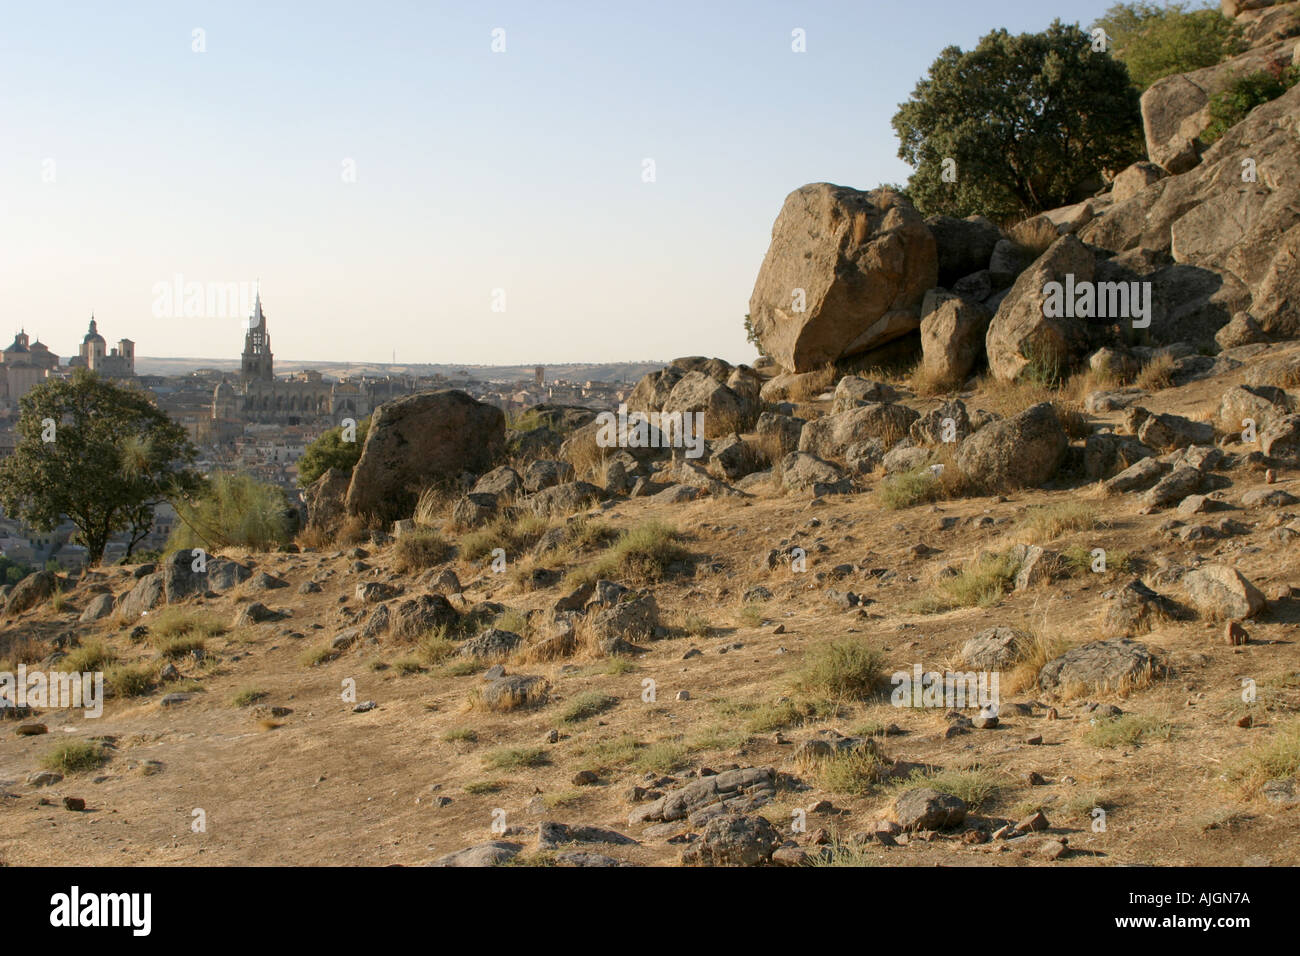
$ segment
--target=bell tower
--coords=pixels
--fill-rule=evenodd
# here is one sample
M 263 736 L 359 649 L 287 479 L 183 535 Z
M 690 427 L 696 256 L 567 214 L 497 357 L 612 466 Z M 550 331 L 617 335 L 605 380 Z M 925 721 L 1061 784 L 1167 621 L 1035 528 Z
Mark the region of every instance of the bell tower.
M 261 303 L 259 289 L 256 299 L 253 313 L 249 319 L 241 365 L 241 381 L 273 381 L 273 356 Z

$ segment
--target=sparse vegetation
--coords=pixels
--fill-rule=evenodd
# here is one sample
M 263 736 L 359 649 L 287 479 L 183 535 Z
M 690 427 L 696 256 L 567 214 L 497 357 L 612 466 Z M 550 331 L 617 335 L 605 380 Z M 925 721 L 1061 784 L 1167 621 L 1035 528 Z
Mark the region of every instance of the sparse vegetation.
M 105 686 L 109 693 L 118 698 L 126 698 L 142 696 L 148 693 L 152 687 L 155 679 L 154 669 L 147 665 L 135 665 L 119 664 L 107 668 L 104 673 Z
M 794 676 L 795 684 L 799 689 L 816 696 L 845 699 L 865 699 L 877 690 L 883 678 L 884 664 L 883 655 L 859 639 L 844 638 L 824 642 L 813 646 L 806 652 L 801 666 Z
M 248 707 L 259 701 L 264 699 L 268 696 L 266 691 L 258 687 L 252 686 L 240 688 L 232 697 L 231 702 L 234 707 Z
M 1121 747 L 1133 747 L 1159 740 L 1169 740 L 1173 728 L 1168 720 L 1155 716 L 1131 713 L 1126 713 L 1114 718 L 1098 719 L 1084 735 L 1084 741 L 1092 746 L 1110 749 Z
M 424 570 L 445 562 L 452 556 L 453 548 L 441 535 L 431 530 L 423 529 L 401 535 L 395 542 L 393 548 L 393 570 L 400 574 L 408 574 Z
M 1047 505 L 1028 508 L 1018 522 L 1016 531 L 1022 541 L 1033 544 L 1053 541 L 1066 533 L 1096 529 L 1102 526 L 1100 515 L 1093 505 L 1075 498 Z
M 1300 777 L 1300 718 L 1293 718 L 1280 724 L 1264 739 L 1257 742 L 1228 766 L 1226 778 L 1248 798 L 1257 796 L 1264 784 L 1272 780 Z
M 102 744 L 93 741 L 79 740 L 65 740 L 55 746 L 45 754 L 41 764 L 47 769 L 67 774 L 92 770 L 105 763 L 109 756 Z
M 913 613 L 939 613 L 957 608 L 977 606 L 988 607 L 998 603 L 1011 587 L 1019 568 L 1019 563 L 1009 551 L 995 554 L 982 554 L 962 568 L 957 574 L 937 579 L 931 593 L 905 605 L 905 609 Z
M 594 691 L 580 693 L 562 709 L 559 720 L 564 723 L 576 723 L 587 720 L 608 710 L 617 705 L 619 699 L 615 697 Z
M 101 641 L 89 641 L 69 652 L 59 665 L 62 670 L 83 673 L 101 671 L 116 660 L 116 655 L 113 650 Z
M 546 751 L 538 747 L 528 747 L 524 748 L 502 748 L 488 753 L 483 758 L 485 766 L 490 769 L 503 770 L 517 770 L 541 766 L 550 762 Z
M 566 578 L 566 584 L 574 586 L 599 579 L 625 580 L 637 583 L 654 583 L 665 579 L 673 564 L 689 562 L 691 554 L 678 543 L 682 536 L 676 529 L 657 521 L 646 521 L 625 532 L 605 554 L 596 560 L 571 572 Z

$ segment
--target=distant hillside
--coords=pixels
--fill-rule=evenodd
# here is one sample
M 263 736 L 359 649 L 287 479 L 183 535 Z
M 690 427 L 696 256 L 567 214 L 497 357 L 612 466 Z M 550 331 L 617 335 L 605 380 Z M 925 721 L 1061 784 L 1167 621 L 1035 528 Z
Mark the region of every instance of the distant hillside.
M 468 374 L 480 380 L 506 383 L 533 378 L 534 365 L 496 365 L 408 364 L 325 362 L 301 362 L 276 360 L 276 370 L 279 375 L 312 368 L 329 377 L 339 378 L 350 375 L 400 375 L 431 376 L 437 374 L 456 377 Z M 634 383 L 647 372 L 656 371 L 668 363 L 661 361 L 586 364 L 574 363 L 545 366 L 546 380 L 593 381 L 620 383 Z M 163 357 L 136 356 L 136 372 L 145 375 L 183 375 L 200 368 L 214 369 L 237 373 L 241 365 L 238 359 L 222 358 Z

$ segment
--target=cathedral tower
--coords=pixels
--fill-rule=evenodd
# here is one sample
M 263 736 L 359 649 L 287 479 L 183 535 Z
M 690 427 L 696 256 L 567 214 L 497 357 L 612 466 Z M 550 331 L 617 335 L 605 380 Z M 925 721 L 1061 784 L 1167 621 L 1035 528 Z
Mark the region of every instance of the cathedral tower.
M 241 364 L 241 381 L 273 381 L 273 356 L 260 299 L 260 290 L 256 298 L 254 312 L 250 317 Z

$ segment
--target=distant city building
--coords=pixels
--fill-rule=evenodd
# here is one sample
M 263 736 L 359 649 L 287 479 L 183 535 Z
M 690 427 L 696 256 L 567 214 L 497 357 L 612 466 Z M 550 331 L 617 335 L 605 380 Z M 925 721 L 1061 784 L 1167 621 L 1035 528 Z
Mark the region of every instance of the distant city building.
M 85 368 L 109 378 L 122 379 L 134 377 L 135 344 L 129 339 L 120 339 L 117 347 L 109 351 L 105 339 L 98 333 L 96 321 L 92 315 L 87 333 L 84 337 L 78 351 L 78 355 L 70 358 L 68 364 L 70 368 Z
M 13 343 L 0 352 L 0 405 L 15 406 L 20 398 L 28 391 L 45 380 L 58 365 L 58 356 L 50 352 L 48 348 L 38 340 L 34 344 L 24 330 L 16 334 Z
M 276 379 L 269 333 L 259 291 L 250 320 L 242 355 L 239 381 L 235 384 L 224 378 L 213 390 L 211 409 L 212 431 L 217 442 L 228 442 L 239 436 L 247 424 L 293 425 L 326 423 L 336 425 L 346 418 L 358 420 L 370 414 L 376 405 L 414 390 L 406 383 L 394 380 L 329 382 L 317 371 L 303 371 L 284 379 Z

